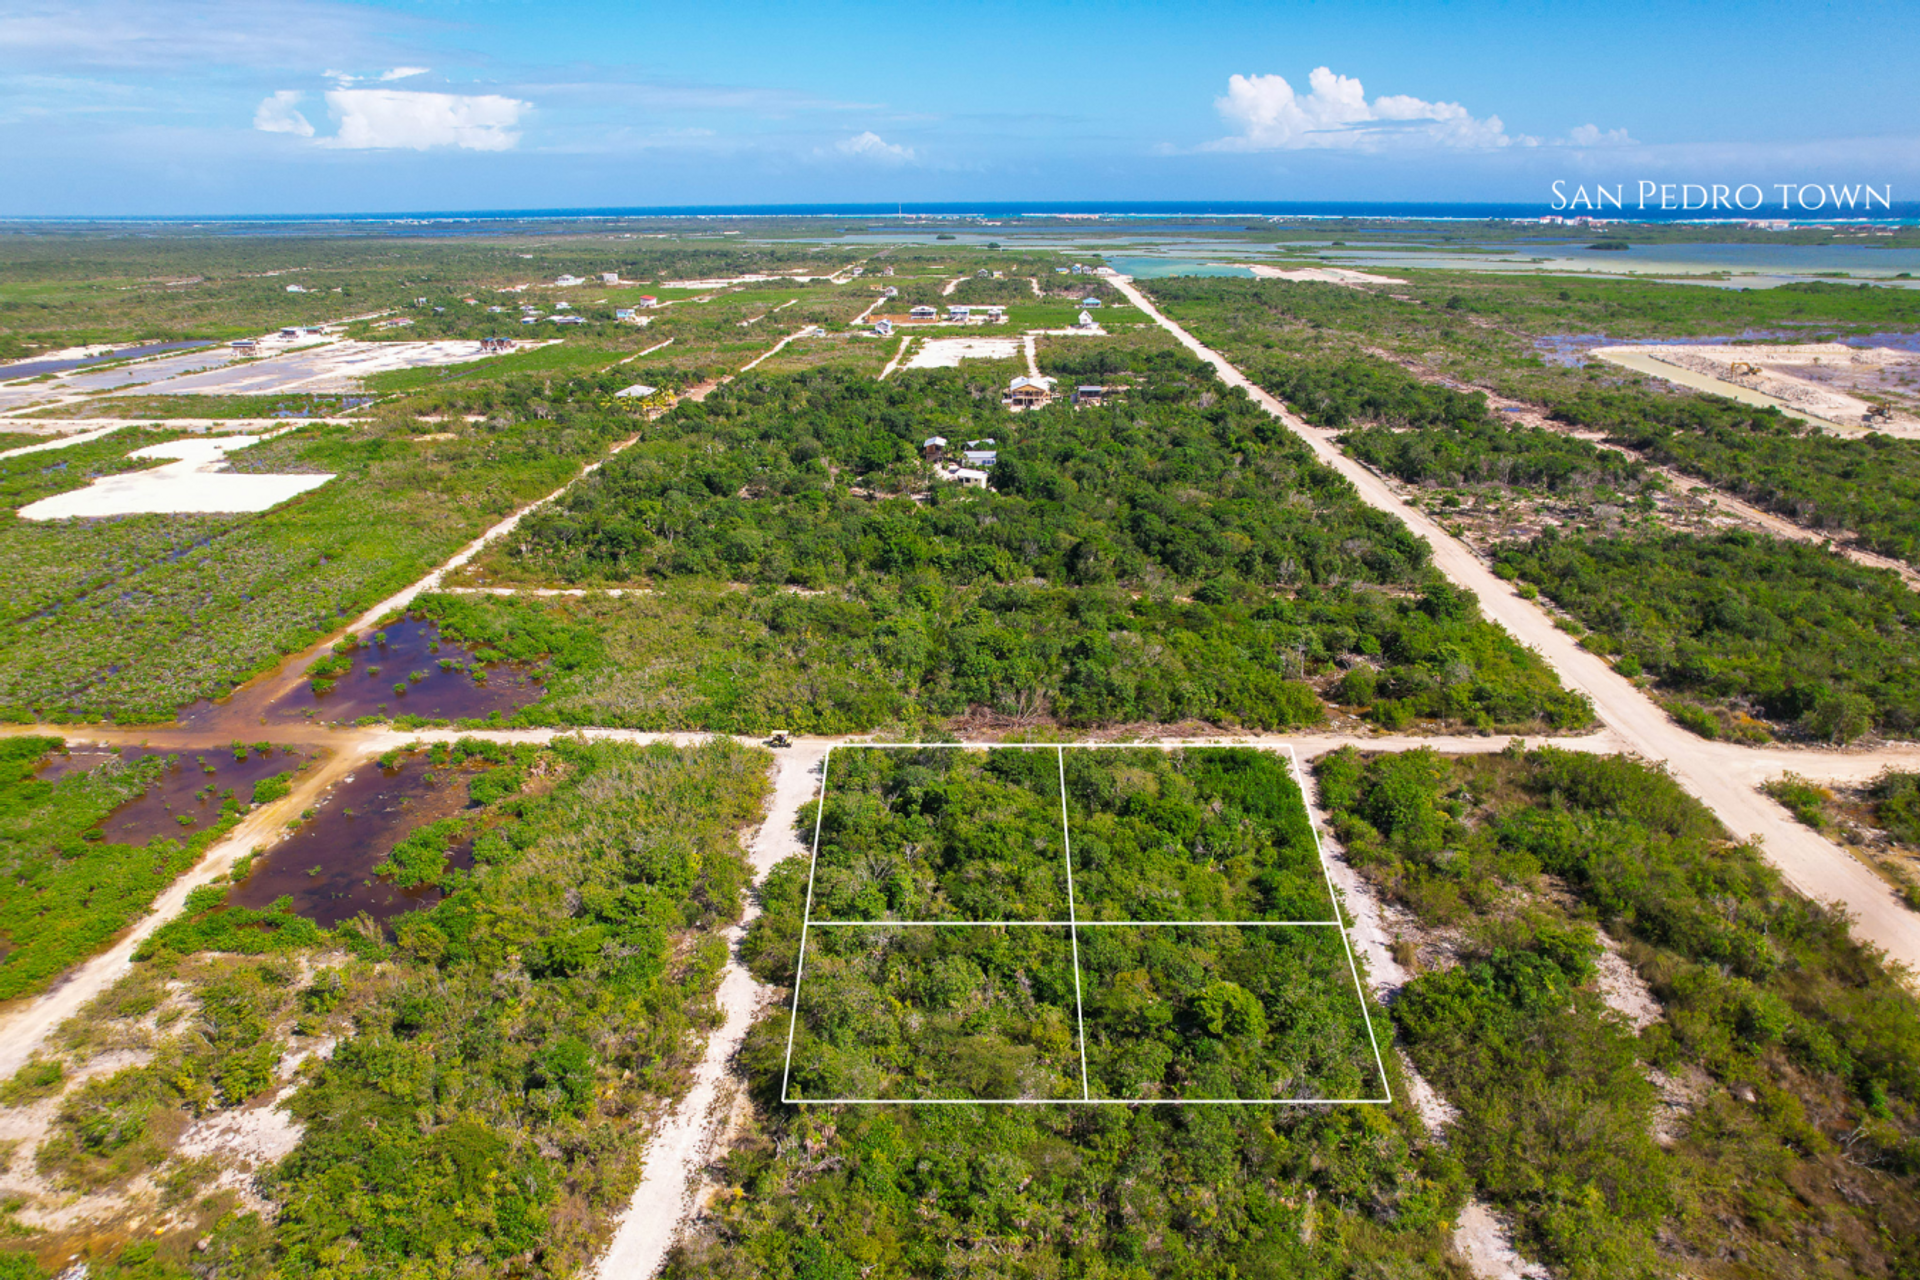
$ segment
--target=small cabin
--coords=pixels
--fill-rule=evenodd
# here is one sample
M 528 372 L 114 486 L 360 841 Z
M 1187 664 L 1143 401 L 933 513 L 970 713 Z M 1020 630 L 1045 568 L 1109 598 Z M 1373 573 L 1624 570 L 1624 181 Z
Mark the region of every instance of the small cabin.
M 944 451 L 947 447 L 949 442 L 945 437 L 934 435 L 923 441 L 923 454 L 927 456 L 934 456 Z
M 944 464 L 934 470 L 938 479 L 964 486 L 985 489 L 988 484 L 988 477 L 986 472 L 980 469 Z
M 1108 401 L 1109 387 L 1098 385 L 1084 385 L 1075 387 L 1071 402 L 1077 407 L 1083 405 L 1102 405 Z

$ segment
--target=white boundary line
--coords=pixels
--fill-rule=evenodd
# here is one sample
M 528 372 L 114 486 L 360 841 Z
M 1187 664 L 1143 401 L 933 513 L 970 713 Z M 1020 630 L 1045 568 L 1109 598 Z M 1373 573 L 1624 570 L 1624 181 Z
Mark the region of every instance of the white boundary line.
M 811 927 L 890 929 L 925 927 L 1051 927 L 1068 929 L 1073 958 L 1083 1089 L 1082 1104 L 1135 1106 L 1276 1105 L 1290 1106 L 1391 1105 L 1393 1098 L 1340 905 L 1294 747 L 1290 744 L 1266 745 L 1246 743 L 1058 743 L 876 742 L 829 745 L 821 765 L 821 778 L 791 1007 L 788 1042 L 782 1077 L 781 1101 L 785 1104 L 846 1105 L 1062 1105 L 1077 1101 L 1069 1097 L 1000 1099 L 792 1098 L 789 1094 L 792 1053 L 796 1037 L 806 941 Z M 1085 1032 L 1077 951 L 1077 930 L 1083 924 L 1093 927 L 1333 927 L 1338 929 L 1385 1096 L 1374 1098 L 1206 1099 L 1112 1099 L 1091 1097 L 1085 1050 Z M 810 917 L 831 756 L 841 745 L 852 750 L 942 750 L 971 751 L 1055 749 L 1059 768 L 1069 919 L 1065 921 L 816 921 Z M 1064 751 L 1070 747 L 1077 750 L 1132 749 L 1169 751 L 1238 748 L 1286 753 L 1322 870 L 1335 918 L 1327 921 L 1078 921 L 1074 908 L 1071 878 L 1070 826 L 1064 770 Z
M 1067 897 L 1069 909 L 1069 937 L 1074 976 L 1076 1011 L 1076 1026 L 1082 1073 L 1083 1101 L 1090 1100 L 1090 1083 L 1086 1055 L 1086 1042 L 1081 977 L 1077 946 L 1077 925 L 1072 876 L 1072 858 L 1070 840 L 1070 824 L 1064 768 L 1064 746 L 1056 748 L 1059 779 L 1063 834 L 1063 854 L 1065 865 Z

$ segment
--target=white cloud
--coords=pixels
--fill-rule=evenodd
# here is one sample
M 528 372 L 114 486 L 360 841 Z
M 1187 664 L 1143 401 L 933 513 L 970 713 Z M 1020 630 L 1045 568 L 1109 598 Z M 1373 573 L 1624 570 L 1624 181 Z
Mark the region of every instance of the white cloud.
M 883 164 L 899 164 L 911 162 L 916 158 L 913 148 L 888 143 L 878 135 L 869 130 L 844 140 L 836 144 L 835 150 L 844 155 Z
M 1590 123 L 1570 129 L 1566 144 L 1580 147 L 1637 145 L 1624 127 L 1602 132 L 1596 125 Z
M 257 130 L 273 133 L 287 133 L 310 138 L 315 132 L 311 123 L 296 108 L 302 97 L 298 91 L 282 90 L 263 100 L 256 109 L 253 126 Z
M 389 82 L 429 73 L 429 68 L 420 67 L 402 66 L 383 73 L 379 78 L 382 82 Z
M 1280 75 L 1231 76 L 1227 94 L 1215 100 L 1216 109 L 1236 133 L 1206 145 L 1207 150 L 1236 151 L 1317 149 L 1376 150 L 1405 146 L 1472 149 L 1501 147 L 1535 140 L 1508 137 L 1498 116 L 1476 118 L 1458 103 L 1430 102 L 1406 95 L 1385 95 L 1368 102 L 1360 80 L 1337 74 L 1322 65 L 1309 75 L 1309 93 L 1301 95 Z
M 514 148 L 521 135 L 513 128 L 532 104 L 500 95 L 461 95 L 397 90 L 335 88 L 324 95 L 330 111 L 341 123 L 336 137 L 321 140 L 323 145 L 346 149 L 426 149 L 443 146 L 482 151 L 500 151 Z

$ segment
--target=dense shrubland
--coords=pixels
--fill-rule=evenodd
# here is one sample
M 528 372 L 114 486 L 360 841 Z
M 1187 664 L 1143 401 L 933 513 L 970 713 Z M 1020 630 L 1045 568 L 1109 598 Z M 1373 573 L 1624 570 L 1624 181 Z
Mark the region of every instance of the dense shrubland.
M 399 919 L 390 942 L 379 928 L 345 925 L 332 937 L 287 938 L 264 960 L 183 954 L 177 930 L 7 1086 L 7 1102 L 54 1093 L 98 1052 L 134 1047 L 147 1059 L 70 1089 L 61 1099 L 50 1139 L 33 1159 L 60 1188 L 113 1188 L 146 1171 L 178 1207 L 171 1230 L 131 1244 L 16 1232 L 5 1247 L 64 1262 L 77 1243 L 105 1277 L 574 1275 L 591 1260 L 639 1176 L 641 1153 L 659 1109 L 682 1090 L 713 1017 L 713 993 L 727 953 L 720 931 L 738 916 L 748 871 L 737 837 L 761 809 L 767 756 L 723 741 L 688 750 L 558 741 L 549 749 L 505 749 L 512 760 L 470 783 L 491 824 L 488 851 L 437 906 Z M 293 1052 L 307 1057 L 287 1106 L 302 1127 L 299 1144 L 257 1184 L 278 1215 L 268 1224 L 213 1185 L 220 1163 L 168 1155 L 187 1121 L 260 1101 L 286 1078 Z M 469 744 L 437 755 L 496 758 L 503 748 Z
M 780 1106 L 788 1010 L 782 1002 L 750 1033 L 742 1061 L 760 1107 L 725 1163 L 726 1190 L 668 1267 L 669 1276 L 1008 1274 L 1100 1277 L 1458 1275 L 1446 1239 L 1463 1194 L 1462 1171 L 1445 1149 L 1426 1142 L 1409 1107 L 1224 1107 L 946 1106 L 931 1108 Z M 1379 1083 L 1352 978 L 1333 930 L 1088 925 L 1078 932 L 1093 1095 L 1141 1097 L 1377 1096 Z M 1081 1087 L 1071 949 L 1059 928 L 860 928 L 811 931 L 790 1088 L 812 1096 L 1076 1098 Z M 1070 752 L 1068 790 L 1083 817 L 1121 804 L 1141 852 L 1162 849 L 1160 873 L 1185 879 L 1176 850 L 1200 814 L 1222 810 L 1211 833 L 1290 810 L 1276 756 L 1195 751 L 1151 769 L 1131 753 Z M 1059 766 L 1053 751 L 1003 752 L 943 776 L 926 763 L 878 759 L 842 803 L 856 816 L 910 826 L 948 786 L 956 803 L 997 771 L 1034 793 Z M 796 857 L 773 870 L 744 950 L 763 981 L 791 983 L 809 867 Z
M 1757 409 L 1712 397 L 1666 398 L 1633 391 L 1586 392 L 1553 404 L 1554 416 L 1575 426 L 1608 432 L 1609 438 L 1811 528 L 1854 537 L 1866 548 L 1913 563 L 1920 563 L 1920 441 L 1880 435 L 1841 438 L 1772 409 Z
M 1875 953 L 1850 937 L 1844 917 L 1787 889 L 1754 847 L 1733 843 L 1707 812 L 1661 772 L 1633 761 L 1549 750 L 1449 760 L 1426 751 L 1367 759 L 1347 748 L 1319 764 L 1320 793 L 1353 862 L 1382 894 L 1411 912 L 1421 931 L 1445 930 L 1459 961 L 1415 976 L 1391 1009 L 1413 1061 L 1459 1111 L 1450 1142 L 1481 1196 L 1514 1215 L 1522 1248 L 1570 1277 L 1694 1274 L 1904 1275 L 1917 1264 L 1920 1150 L 1920 1006 Z M 1613 936 L 1662 1004 L 1664 1017 L 1638 1032 L 1607 1008 L 1595 978 L 1599 927 Z
M 1912 644 L 1920 628 L 1920 600 L 1891 572 L 1862 567 L 1821 548 L 1736 530 L 1708 537 L 1677 533 L 1634 539 L 1562 536 L 1551 531 L 1528 543 L 1507 545 L 1497 552 L 1496 571 L 1536 586 L 1592 632 L 1582 643 L 1600 653 L 1629 657 L 1667 692 L 1718 711 L 1757 713 L 1784 731 L 1840 742 L 1873 730 L 1908 736 L 1920 727 L 1920 671 Z M 1684 721 L 1712 737 L 1717 720 L 1696 715 Z
M 563 615 L 590 610 L 604 633 L 571 681 L 563 670 L 541 714 L 572 724 L 595 714 L 638 727 L 762 728 L 795 679 L 830 688 L 784 717 L 797 727 L 845 731 L 905 715 L 952 716 L 977 708 L 998 716 L 1082 723 L 1193 718 L 1268 727 L 1314 722 L 1321 713 L 1306 680 L 1331 674 L 1338 659 L 1369 668 L 1348 692 L 1389 724 L 1426 716 L 1489 725 L 1584 722 L 1584 704 L 1555 688 L 1538 660 L 1480 619 L 1476 605 L 1438 580 L 1420 540 L 1357 501 L 1350 488 L 1245 398 L 1156 353 L 1118 405 L 1009 415 L 963 371 L 918 373 L 886 382 L 833 373 L 739 380 L 649 426 L 643 440 L 523 526 L 511 545 L 482 558 L 486 580 L 655 585 L 656 599 L 536 607 Z M 955 440 L 994 438 L 1000 451 L 991 491 L 964 490 L 930 480 L 919 446 L 934 433 Z M 755 583 L 761 590 L 720 607 L 731 617 L 695 648 L 683 642 L 702 620 L 681 618 L 700 582 Z M 531 606 L 489 600 L 440 614 L 454 634 L 515 629 Z M 614 617 L 625 610 L 670 622 L 681 641 L 670 647 Z M 776 653 L 771 681 L 744 679 L 736 653 Z M 743 713 L 702 720 L 686 708 L 731 703 Z M 683 674 L 663 683 L 655 659 Z

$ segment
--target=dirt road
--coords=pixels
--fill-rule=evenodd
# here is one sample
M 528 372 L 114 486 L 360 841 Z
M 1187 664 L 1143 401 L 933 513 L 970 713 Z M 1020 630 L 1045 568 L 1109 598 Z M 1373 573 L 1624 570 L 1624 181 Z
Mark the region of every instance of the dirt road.
M 1428 516 L 1400 500 L 1383 479 L 1340 451 L 1330 433 L 1309 425 L 1159 310 L 1130 280 L 1110 278 L 1115 287 L 1233 386 L 1238 386 L 1309 444 L 1318 458 L 1347 478 L 1368 504 L 1394 515 L 1432 546 L 1434 563 L 1453 583 L 1474 592 L 1487 616 L 1542 655 L 1566 685 L 1589 696 L 1601 721 L 1634 753 L 1666 763 L 1679 783 L 1705 804 L 1737 837 L 1759 837 L 1769 859 L 1795 889 L 1819 900 L 1838 903 L 1853 915 L 1857 935 L 1884 949 L 1892 959 L 1920 969 L 1920 916 L 1900 903 L 1886 883 L 1844 850 L 1797 822 L 1754 787 L 1754 772 L 1745 756 L 1765 754 L 1702 740 L 1677 725 L 1639 689 L 1556 627 L 1546 611 L 1525 600 Z M 1808 751 L 1804 771 L 1812 773 L 1814 763 L 1839 757 Z M 1911 760 L 1913 752 L 1901 748 L 1890 755 Z

